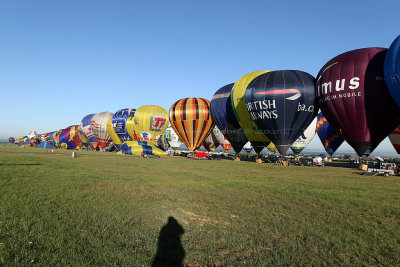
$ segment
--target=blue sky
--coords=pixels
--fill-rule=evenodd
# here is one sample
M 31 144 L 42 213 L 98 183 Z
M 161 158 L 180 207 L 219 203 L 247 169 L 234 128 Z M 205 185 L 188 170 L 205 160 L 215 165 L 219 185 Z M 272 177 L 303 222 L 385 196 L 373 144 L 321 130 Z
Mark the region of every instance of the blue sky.
M 389 47 L 392 41 L 400 34 L 399 1 L 208 1 L 57 1 L 0 1 L 0 88 L 2 100 L 0 106 L 0 139 L 27 134 L 33 128 L 39 133 L 57 130 L 80 122 L 85 115 L 105 111 L 113 112 L 126 107 L 137 108 L 142 105 L 151 104 L 161 106 L 167 110 L 177 99 L 194 96 L 210 99 L 220 87 L 233 82 L 246 73 L 257 70 L 299 69 L 316 76 L 320 68 L 331 58 L 349 50 L 371 46 Z M 386 139 L 376 150 L 380 151 L 395 151 Z M 323 148 L 316 137 L 309 148 Z M 341 149 L 351 149 L 348 145 Z

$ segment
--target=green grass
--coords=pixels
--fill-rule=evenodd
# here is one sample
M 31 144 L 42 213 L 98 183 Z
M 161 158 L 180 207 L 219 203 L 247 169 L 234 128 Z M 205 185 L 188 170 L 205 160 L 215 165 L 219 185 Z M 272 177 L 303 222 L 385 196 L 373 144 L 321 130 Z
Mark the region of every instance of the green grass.
M 49 153 L 44 149 L 25 149 L 4 145 L 0 149 L 0 265 L 115 265 L 150 266 L 157 251 L 160 231 L 170 216 L 174 217 L 184 230 L 184 234 L 180 236 L 182 246 L 185 252 L 184 264 L 190 266 L 210 266 L 323 265 L 397 265 L 400 261 L 400 177 L 364 177 L 359 170 L 346 168 L 284 166 L 246 162 L 195 160 L 177 157 L 150 159 L 96 152 L 77 152 L 77 158 L 71 158 L 71 151 L 59 150 Z

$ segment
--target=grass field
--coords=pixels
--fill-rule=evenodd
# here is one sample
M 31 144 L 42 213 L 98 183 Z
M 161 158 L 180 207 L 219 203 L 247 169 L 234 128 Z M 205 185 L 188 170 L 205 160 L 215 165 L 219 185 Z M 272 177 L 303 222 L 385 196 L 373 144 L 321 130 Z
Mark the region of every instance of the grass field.
M 77 152 L 77 158 L 71 158 L 71 151 L 55 151 L 51 153 L 41 149 L 25 149 L 3 145 L 0 149 L 0 265 L 119 265 L 144 266 L 157 265 L 163 256 L 189 266 L 338 265 L 398 265 L 400 261 L 400 177 L 364 177 L 359 170 L 343 168 L 283 166 L 246 162 L 195 160 L 177 157 L 151 159 L 95 152 Z

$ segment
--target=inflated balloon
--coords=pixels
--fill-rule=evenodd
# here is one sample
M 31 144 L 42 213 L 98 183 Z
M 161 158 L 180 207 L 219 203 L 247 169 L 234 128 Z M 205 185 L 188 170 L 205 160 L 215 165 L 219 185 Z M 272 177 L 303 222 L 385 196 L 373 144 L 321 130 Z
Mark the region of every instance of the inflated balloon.
M 123 109 L 119 110 L 113 115 L 112 120 L 112 124 L 114 131 L 122 142 L 126 141 L 130 141 L 133 140 L 130 136 L 126 128 L 126 122 L 129 117 L 134 115 L 136 110 L 137 109 L 128 108 Z
M 219 144 L 213 133 L 213 131 L 211 131 L 211 132 L 206 138 L 203 142 L 202 144 L 204 148 L 208 151 L 212 151 L 212 152 L 216 150 L 216 149 L 219 145 Z
M 164 133 L 169 124 L 168 113 L 166 110 L 161 107 L 153 105 L 145 105 L 138 108 L 135 112 L 135 114 L 130 116 L 126 121 L 126 128 L 128 132 L 132 139 L 136 140 L 145 141 L 151 142 L 155 144 L 158 140 L 159 136 Z
M 14 144 L 15 142 L 15 138 L 14 137 L 10 137 L 8 140 L 10 144 Z
M 110 118 L 112 118 L 113 114 L 114 113 L 108 112 L 101 112 L 94 115 L 91 121 L 91 129 L 93 133 L 94 136 L 98 142 L 98 144 L 101 148 L 105 148 L 112 140 L 110 136 L 107 131 L 107 123 Z
M 384 73 L 385 81 L 391 95 L 395 101 L 400 108 L 400 36 L 398 36 L 393 42 L 389 48 L 386 54 L 384 62 Z
M 390 141 L 398 154 L 400 154 L 400 124 L 399 126 L 395 128 L 395 130 L 391 132 L 392 133 L 388 135 Z
M 317 96 L 321 111 L 329 122 L 336 130 L 340 131 L 343 137 L 355 150 L 359 156 L 365 155 L 368 156 L 391 131 L 400 124 L 399 117 L 400 111 L 390 94 L 385 83 L 383 76 L 383 68 L 384 60 L 387 49 L 383 48 L 364 48 L 347 52 L 339 55 L 327 62 L 319 72 L 317 79 Z
M 262 74 L 258 76 L 250 82 L 246 91 L 245 100 L 247 110 L 252 120 L 257 124 L 258 128 L 262 130 L 274 144 L 282 155 L 285 154 L 290 145 L 295 141 L 316 116 L 315 105 L 315 81 L 313 76 L 305 72 L 297 70 L 281 70 L 279 71 L 273 71 Z
M 113 118 L 110 118 L 107 122 L 107 131 L 111 138 L 114 144 L 114 145 L 118 146 L 122 144 L 123 143 L 119 137 L 114 130 L 113 123 Z
M 177 101 L 172 105 L 169 111 L 169 115 L 172 127 L 191 152 L 199 148 L 204 140 L 211 132 L 215 125 L 210 112 L 210 103 L 208 100 L 201 98 L 185 98 Z
M 75 126 L 71 126 L 66 128 L 61 131 L 60 138 L 59 143 L 60 141 L 60 146 L 65 149 L 79 149 L 82 145 L 82 141 L 79 134 L 79 127 L 80 126 L 76 125 Z
M 53 138 L 55 146 L 58 147 L 60 146 L 60 141 L 59 143 L 60 139 L 60 135 L 62 130 L 59 130 L 53 133 Z
M 249 73 L 243 76 L 237 80 L 232 89 L 231 95 L 230 95 L 233 111 L 241 128 L 244 129 L 244 132 L 247 138 L 251 143 L 253 147 L 257 154 L 258 154 L 262 151 L 264 147 L 268 146 L 271 141 L 259 128 L 257 124 L 253 121 L 248 112 L 246 107 L 245 98 L 246 90 L 251 81 L 258 76 L 270 72 L 265 70 L 263 71 L 258 71 Z
M 225 86 L 216 91 L 211 101 L 211 110 L 212 116 L 216 124 L 224 136 L 229 142 L 234 150 L 237 154 L 241 151 L 243 147 L 248 141 L 243 129 L 241 128 L 235 115 L 232 107 L 231 100 L 231 94 L 234 83 Z M 229 149 L 226 146 L 225 150 Z
M 270 152 L 274 153 L 278 152 L 278 151 L 275 145 L 271 142 L 267 147 L 267 148 Z
M 166 153 L 162 150 L 156 147 L 154 143 L 153 142 L 139 141 L 127 141 L 122 144 L 117 152 L 117 154 L 136 155 L 145 155 L 145 154 L 149 155 L 166 156 Z
M 335 130 L 335 129 L 326 119 L 323 115 L 321 111 L 318 115 L 316 126 L 316 131 L 327 153 L 328 153 L 331 157 L 344 141 L 340 132 Z
M 308 127 L 303 131 L 299 137 L 290 147 L 294 154 L 299 154 L 311 141 L 314 137 L 315 136 L 316 128 L 317 117 L 314 118 L 314 119 Z
M 156 146 L 157 147 L 164 151 L 167 151 L 170 146 L 170 145 L 165 134 L 165 133 L 161 135 L 160 136 L 158 139 Z
M 182 141 L 171 126 L 168 126 L 164 134 L 168 142 L 173 149 L 178 149 L 183 142 Z
M 215 140 L 216 140 L 215 144 L 217 143 L 222 146 L 222 148 L 226 151 L 224 152 L 229 152 L 232 147 L 232 146 L 228 140 L 225 137 L 217 126 L 215 126 L 212 132 L 212 136 L 213 135 Z
M 91 145 L 95 148 L 98 146 L 98 142 L 96 138 L 94 136 L 92 130 L 91 122 L 95 114 L 89 114 L 83 118 L 80 125 L 83 132 L 88 139 Z

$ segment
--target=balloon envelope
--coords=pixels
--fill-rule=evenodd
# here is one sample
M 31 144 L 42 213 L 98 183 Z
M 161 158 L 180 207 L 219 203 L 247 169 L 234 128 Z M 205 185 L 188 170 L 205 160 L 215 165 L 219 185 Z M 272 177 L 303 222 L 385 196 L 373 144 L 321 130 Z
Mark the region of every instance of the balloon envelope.
M 182 141 L 171 126 L 168 126 L 164 134 L 168 142 L 173 149 L 178 149 L 181 144 L 183 143 Z
M 248 141 L 243 129 L 241 128 L 235 115 L 232 107 L 231 98 L 231 94 L 234 83 L 225 86 L 216 91 L 211 101 L 211 111 L 213 119 L 223 135 L 224 135 L 231 145 L 236 153 L 240 153 L 243 147 Z M 225 150 L 229 149 L 227 147 Z
M 249 73 L 239 78 L 233 86 L 231 94 L 231 102 L 234 113 L 241 128 L 244 129 L 244 132 L 247 138 L 251 143 L 255 151 L 259 154 L 263 148 L 267 146 L 271 141 L 259 128 L 257 124 L 252 120 L 247 110 L 245 100 L 245 96 L 246 90 L 250 82 L 255 78 L 270 71 L 265 70 L 263 71 L 257 71 Z
M 316 130 L 317 133 L 327 153 L 328 153 L 331 157 L 344 141 L 342 137 L 340 132 L 335 130 L 335 129 L 326 119 L 323 115 L 322 112 L 320 112 L 317 119 Z
M 278 71 L 273 71 L 262 74 L 253 79 L 247 88 L 245 97 L 246 107 L 252 120 L 257 124 L 258 128 L 262 130 L 274 144 L 281 154 L 285 154 L 290 145 L 293 143 L 308 126 L 314 118 L 316 114 L 315 107 L 315 82 L 313 76 L 305 72 L 297 70 L 282 70 Z
M 399 124 L 399 109 L 390 94 L 386 86 L 383 76 L 383 65 L 387 48 L 364 48 L 347 52 L 337 56 L 326 63 L 319 72 L 317 79 L 317 96 L 321 111 L 329 122 L 336 130 L 340 131 L 343 137 L 355 150 L 359 156 L 366 155 L 368 156 L 379 144 Z
M 176 101 L 171 107 L 169 113 L 171 124 L 175 131 L 182 141 L 183 141 L 190 151 L 193 151 L 199 148 L 204 140 L 210 133 L 215 125 L 211 115 L 210 107 L 210 103 L 208 100 L 201 98 L 186 98 Z
M 95 148 L 98 146 L 98 142 L 96 138 L 94 136 L 92 131 L 92 127 L 91 123 L 92 119 L 95 114 L 89 114 L 82 119 L 81 124 L 81 128 L 84 134 L 88 139 L 92 146 Z
M 398 106 L 400 106 L 400 36 L 398 36 L 393 42 L 389 48 L 385 57 L 384 64 L 384 75 L 386 84 L 393 98 Z
M 122 144 L 122 142 L 121 140 L 114 130 L 113 123 L 112 124 L 113 118 L 109 118 L 109 120 L 107 122 L 107 131 L 111 138 L 114 145 L 118 146 Z
M 154 143 L 150 142 L 142 141 L 127 141 L 122 144 L 117 152 L 117 154 L 135 155 L 154 154 L 152 155 L 162 156 L 166 156 L 166 153 L 160 149 L 156 147 Z
M 152 142 L 157 143 L 159 136 L 164 133 L 169 123 L 168 112 L 161 107 L 153 105 L 145 105 L 140 107 L 136 110 L 134 115 L 132 115 L 127 119 L 126 124 L 127 130 L 132 139 L 136 140 Z
M 399 126 L 395 128 L 395 130 L 391 132 L 392 133 L 388 135 L 390 141 L 398 154 L 400 154 L 400 124 Z
M 94 115 L 91 121 L 91 129 L 93 133 L 94 136 L 98 142 L 98 145 L 102 148 L 106 147 L 112 140 L 110 136 L 107 131 L 107 123 L 110 118 L 112 118 L 113 114 L 114 113 L 108 112 L 101 112 Z
M 119 110 L 115 113 L 114 114 L 112 118 L 112 126 L 114 130 L 114 131 L 122 142 L 126 141 L 130 141 L 133 140 L 130 136 L 126 128 L 126 122 L 129 117 L 134 115 L 136 110 L 136 109 L 129 108 L 126 108 Z
M 303 131 L 299 137 L 290 147 L 294 154 L 299 154 L 311 141 L 314 137 L 315 136 L 316 128 L 317 117 L 314 118 L 314 119 L 308 127 Z

